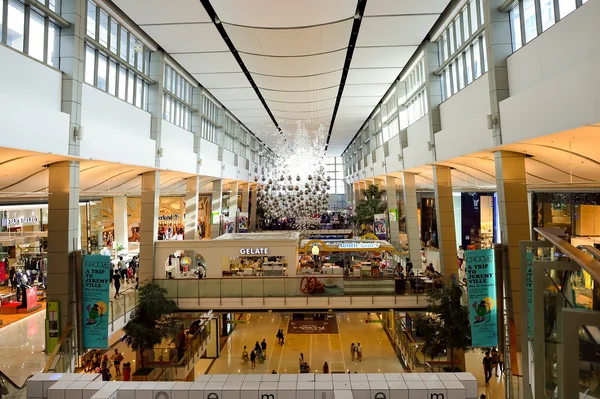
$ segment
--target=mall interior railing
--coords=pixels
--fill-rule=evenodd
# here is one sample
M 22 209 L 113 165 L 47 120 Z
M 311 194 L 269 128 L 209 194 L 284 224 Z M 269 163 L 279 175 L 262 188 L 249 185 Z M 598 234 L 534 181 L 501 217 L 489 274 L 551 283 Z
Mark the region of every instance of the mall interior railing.
M 440 288 L 441 280 L 434 282 L 430 279 L 422 278 L 413 278 L 402 280 L 391 278 L 353 278 L 337 277 L 333 275 L 311 275 L 309 276 L 281 277 L 233 277 L 198 279 L 154 279 L 155 283 L 167 290 L 167 297 L 172 299 L 209 298 L 293 298 L 317 296 L 328 297 L 344 296 L 395 297 L 413 297 L 417 303 L 427 304 L 426 295 L 431 289 Z
M 115 321 L 122 317 L 126 317 L 129 313 L 137 307 L 139 299 L 138 290 L 133 286 L 126 289 L 121 292 L 119 298 L 111 298 L 109 303 L 108 316 L 109 324 L 114 325 Z M 124 323 L 128 322 L 125 318 Z
M 62 373 L 73 372 L 76 364 L 75 331 L 69 323 L 63 331 L 43 370 L 44 373 Z
M 3 399 L 22 399 L 26 398 L 26 390 L 27 382 L 31 376 L 29 376 L 21 386 L 17 384 L 1 371 L 0 372 L 0 390 L 5 391 L 0 396 Z
M 521 289 L 523 293 L 521 303 L 523 325 L 522 368 L 522 377 L 513 375 L 510 381 L 511 398 L 522 398 L 526 399 L 555 397 L 562 398 L 600 398 L 600 262 L 589 253 L 570 244 L 568 238 L 560 229 L 534 228 L 543 241 L 521 242 Z

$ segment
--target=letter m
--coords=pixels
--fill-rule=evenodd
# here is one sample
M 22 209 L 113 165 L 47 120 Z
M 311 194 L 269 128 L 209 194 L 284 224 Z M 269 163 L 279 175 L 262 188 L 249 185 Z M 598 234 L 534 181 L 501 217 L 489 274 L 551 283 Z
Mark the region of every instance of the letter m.
M 274 395 L 272 394 L 261 394 L 261 399 L 275 399 Z
M 444 394 L 438 393 L 433 393 L 430 395 L 430 399 L 444 399 Z

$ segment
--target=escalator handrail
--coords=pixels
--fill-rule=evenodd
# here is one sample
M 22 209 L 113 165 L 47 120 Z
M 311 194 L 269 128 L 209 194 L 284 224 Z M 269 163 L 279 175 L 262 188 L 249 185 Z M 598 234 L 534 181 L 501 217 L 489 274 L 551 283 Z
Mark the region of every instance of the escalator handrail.
M 0 370 L 0 379 L 7 382 L 12 386 L 18 390 L 21 390 L 26 387 L 27 383 L 27 382 L 32 376 L 33 375 L 29 375 L 26 379 L 22 386 L 17 385 L 15 382 Z

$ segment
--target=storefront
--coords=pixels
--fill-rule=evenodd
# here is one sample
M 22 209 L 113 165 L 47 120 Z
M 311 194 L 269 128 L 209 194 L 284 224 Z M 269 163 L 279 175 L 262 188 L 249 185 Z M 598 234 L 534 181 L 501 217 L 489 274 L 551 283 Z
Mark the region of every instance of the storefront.
M 499 224 L 499 217 L 496 193 L 487 193 L 464 192 L 460 193 L 454 193 L 453 197 L 455 218 L 456 234 L 458 245 L 462 245 L 465 250 L 486 249 L 491 248 L 494 243 L 500 243 Z
M 182 241 L 160 241 L 156 243 L 155 262 L 155 278 L 164 278 L 170 270 L 173 278 L 196 278 L 200 276 L 192 271 L 201 263 L 206 272 L 204 277 L 211 278 L 229 277 L 276 276 L 295 276 L 297 267 L 299 232 L 286 232 L 276 233 L 268 233 L 226 234 L 212 240 Z M 181 259 L 185 259 L 185 263 L 191 262 L 186 272 L 182 270 Z

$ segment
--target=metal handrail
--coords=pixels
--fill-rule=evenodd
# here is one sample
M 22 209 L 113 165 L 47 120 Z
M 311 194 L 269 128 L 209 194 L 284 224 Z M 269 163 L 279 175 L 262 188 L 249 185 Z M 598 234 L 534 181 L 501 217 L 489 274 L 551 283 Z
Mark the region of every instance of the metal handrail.
M 20 390 L 26 387 L 27 383 L 27 382 L 32 376 L 33 375 L 29 375 L 26 379 L 22 386 L 17 385 L 15 382 L 4 373 L 1 370 L 0 372 L 0 379 L 7 382 L 13 387 L 18 390 Z
M 567 236 L 561 229 L 535 227 L 534 230 L 546 240 L 553 244 L 558 249 L 588 273 L 589 273 L 596 282 L 600 282 L 600 262 L 596 260 L 590 255 L 580 250 L 562 238 Z
M 72 327 L 69 323 L 65 328 L 56 345 L 42 372 L 47 373 L 54 363 L 57 356 L 62 346 Z

